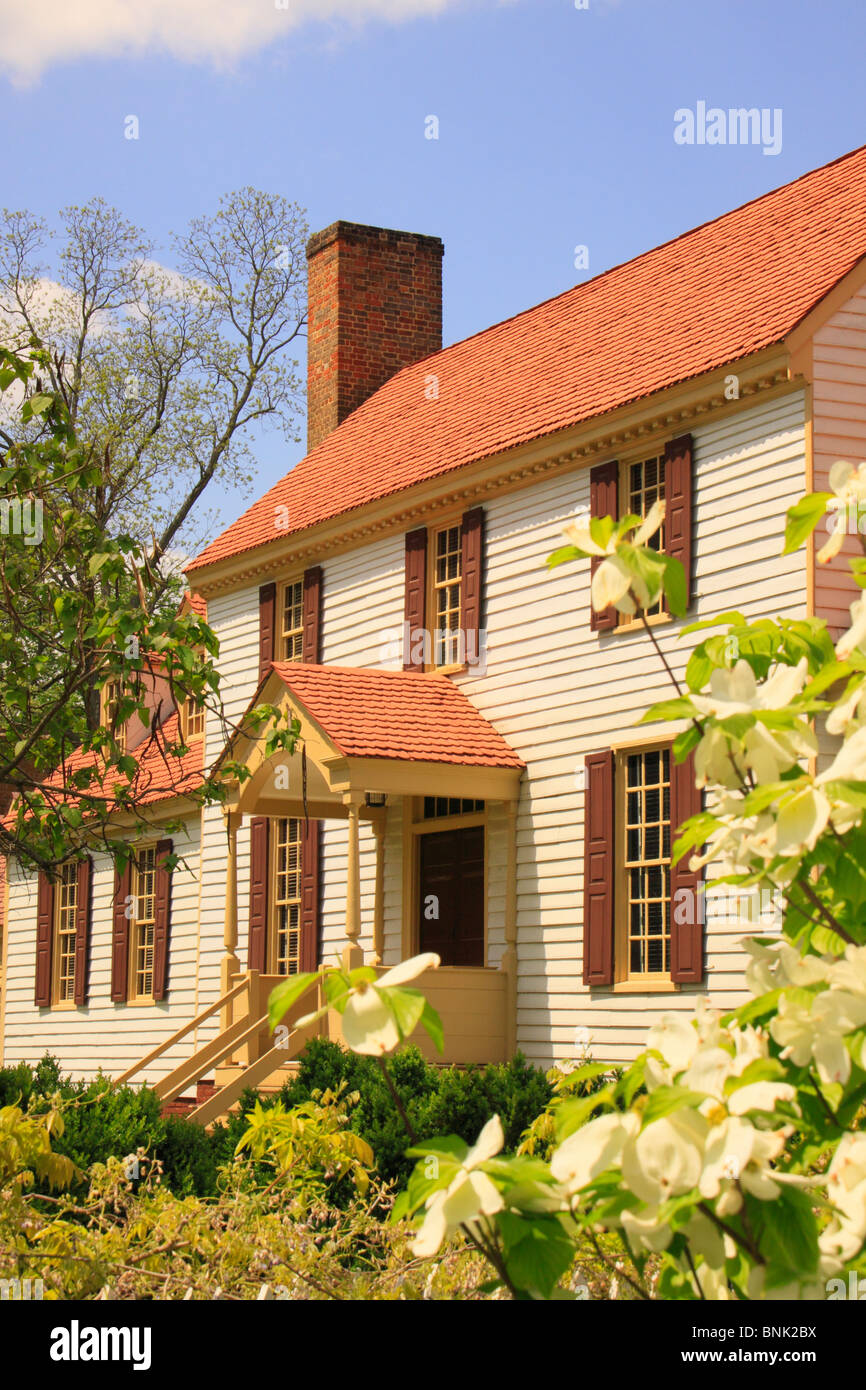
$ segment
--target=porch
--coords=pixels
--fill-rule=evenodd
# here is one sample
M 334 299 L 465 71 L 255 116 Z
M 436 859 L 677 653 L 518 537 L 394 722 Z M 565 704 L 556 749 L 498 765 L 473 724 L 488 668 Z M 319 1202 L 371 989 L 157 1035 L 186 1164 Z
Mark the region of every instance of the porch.
M 411 1038 L 433 1062 L 464 1064 L 504 1061 L 516 1050 L 516 817 L 522 761 L 451 682 L 442 677 L 300 665 L 274 666 L 254 701 L 274 705 L 301 727 L 295 754 L 265 753 L 265 737 L 242 729 L 229 746 L 232 758 L 243 762 L 250 775 L 233 788 L 225 806 L 226 856 L 224 935 L 218 998 L 122 1077 L 124 1082 L 189 1037 L 218 1030 L 155 1086 L 165 1104 L 195 1087 L 198 1080 L 213 1073 L 218 1088 L 190 1117 L 205 1125 L 231 1109 L 245 1088 L 278 1089 L 313 1036 L 342 1042 L 341 1017 L 334 1010 L 300 1030 L 295 1023 L 320 1004 L 309 992 L 292 1008 L 272 1034 L 268 1022 L 267 997 L 285 975 L 256 969 L 241 964 L 238 920 L 238 834 L 245 817 L 274 821 L 343 820 L 347 829 L 345 931 L 339 954 L 345 969 L 368 963 L 379 973 L 426 948 L 421 900 L 413 868 L 418 852 L 412 834 L 404 834 L 401 867 L 403 898 L 399 949 L 385 947 L 385 820 L 388 808 L 401 807 L 410 832 L 408 808 L 426 799 L 501 805 L 506 837 L 504 876 L 504 943 L 498 963 L 491 966 L 486 927 L 472 949 L 473 964 L 448 961 L 416 982 L 443 1020 L 445 1051 L 440 1056 L 421 1031 Z M 376 846 L 372 922 L 361 923 L 361 822 L 370 824 Z M 483 923 L 489 887 L 486 850 L 480 891 Z M 361 945 L 363 926 L 373 950 L 366 957 Z

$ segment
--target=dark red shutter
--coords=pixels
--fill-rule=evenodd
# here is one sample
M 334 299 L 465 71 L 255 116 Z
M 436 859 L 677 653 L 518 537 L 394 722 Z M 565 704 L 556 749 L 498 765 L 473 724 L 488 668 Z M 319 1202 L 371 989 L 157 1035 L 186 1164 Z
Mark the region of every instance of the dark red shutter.
M 299 967 L 301 971 L 315 971 L 319 962 L 319 876 L 320 854 L 320 821 L 311 820 L 301 826 L 302 846 L 302 860 Z
M 318 566 L 305 570 L 303 580 L 303 614 L 302 659 L 305 663 L 319 663 L 321 659 L 321 619 L 322 597 L 322 568 Z
M 319 877 L 321 821 L 309 820 L 301 825 L 301 901 L 299 958 L 301 970 L 315 970 L 318 964 L 319 946 L 320 899 Z M 321 566 L 305 571 L 303 598 L 303 661 L 317 663 L 321 661 L 322 583 Z
M 54 929 L 54 884 L 44 872 L 40 872 L 38 878 L 37 902 L 36 965 L 35 996 L 35 1005 L 39 1007 L 51 1007 L 52 956 Z
M 614 811 L 615 764 L 613 751 L 588 755 L 585 760 L 584 844 L 583 981 L 590 986 L 612 984 L 614 977 L 614 877 L 615 872 Z
M 424 670 L 423 654 L 427 644 L 424 638 L 426 615 L 426 583 L 427 531 L 425 527 L 405 534 L 405 592 L 403 652 L 403 670 Z
M 250 880 L 248 958 L 248 969 L 264 972 L 266 968 L 266 957 L 269 888 L 269 819 L 265 817 L 253 817 L 250 823 Z
M 481 657 L 480 640 L 482 617 L 484 570 L 484 508 L 476 507 L 466 512 L 462 518 L 461 539 L 462 552 L 461 561 L 461 626 L 463 633 L 465 659 L 468 665 L 478 665 Z
M 671 978 L 676 983 L 701 983 L 704 977 L 704 906 L 700 890 L 704 870 L 693 871 L 687 866 L 694 851 L 688 851 L 678 864 L 672 864 L 671 879 Z M 683 763 L 676 763 L 671 751 L 671 820 L 672 842 L 676 839 L 683 822 L 702 810 L 702 794 L 695 784 L 694 760 L 691 753 Z
M 132 862 L 128 861 L 122 873 L 115 870 L 115 882 L 113 904 L 111 997 L 113 1002 L 125 1002 L 128 996 L 128 963 L 130 920 L 127 914 L 128 900 L 131 895 L 132 871 Z
M 693 472 L 692 453 L 692 435 L 686 434 L 668 442 L 665 447 L 665 494 L 666 504 L 665 527 L 665 550 L 667 554 L 680 560 L 685 571 L 686 591 L 689 601 L 692 595 Z
M 153 987 L 153 997 L 155 1001 L 163 1000 L 167 994 L 170 941 L 172 874 L 165 865 L 165 858 L 173 853 L 173 843 L 171 839 L 164 839 L 157 842 L 155 855 L 156 861 L 155 877 Z
M 618 492 L 619 464 L 615 459 L 606 463 L 592 468 L 590 472 L 590 506 L 591 518 L 598 518 L 609 515 L 616 521 L 619 515 Z M 592 630 L 609 630 L 615 628 L 619 620 L 616 609 L 612 606 L 597 614 L 590 603 L 590 625 Z M 601 557 L 595 556 L 591 562 L 591 578 L 601 562 Z
M 92 863 L 89 857 L 79 861 L 77 869 L 76 916 L 74 990 L 74 1002 L 78 1007 L 87 1003 L 92 909 Z
M 274 640 L 276 605 L 276 585 L 272 582 L 259 587 L 259 682 L 267 675 L 274 656 Z

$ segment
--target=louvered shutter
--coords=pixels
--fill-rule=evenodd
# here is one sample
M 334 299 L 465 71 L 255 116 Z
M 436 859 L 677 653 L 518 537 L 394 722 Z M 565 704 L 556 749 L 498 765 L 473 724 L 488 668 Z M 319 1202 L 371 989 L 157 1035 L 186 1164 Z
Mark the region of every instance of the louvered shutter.
M 301 970 L 315 970 L 318 966 L 320 906 L 319 868 L 322 826 L 319 820 L 309 820 L 301 825 L 301 900 L 299 957 Z M 321 661 L 322 579 L 321 566 L 306 570 L 304 577 L 303 661 L 317 663 Z
M 320 821 L 312 820 L 301 826 L 301 838 L 302 860 L 299 967 L 301 971 L 315 971 L 319 962 L 319 876 L 320 854 Z
M 671 977 L 675 983 L 700 983 L 704 977 L 704 911 L 700 893 L 703 871 L 691 871 L 688 866 L 692 850 L 676 864 L 672 864 L 671 879 Z M 691 753 L 683 763 L 676 763 L 671 752 L 671 818 L 672 842 L 676 839 L 683 822 L 692 815 L 699 814 L 702 808 L 702 794 L 695 784 L 694 758 Z
M 426 597 L 427 529 L 421 528 L 406 534 L 405 542 L 405 602 L 404 611 L 403 670 L 424 670 Z
M 615 871 L 614 812 L 615 763 L 613 751 L 608 750 L 585 757 L 584 841 L 583 982 L 591 986 L 612 984 L 614 977 L 614 875 Z
M 173 843 L 171 839 L 163 839 L 157 843 L 155 852 L 156 866 L 155 872 L 153 990 L 154 1001 L 164 1000 L 167 992 L 170 943 L 172 875 L 165 865 L 165 858 L 173 853 Z
M 691 601 L 692 591 L 693 476 L 693 451 L 691 434 L 686 434 L 668 442 L 665 447 L 665 494 L 666 504 L 665 527 L 665 550 L 667 554 L 681 560 L 685 573 L 687 599 Z
M 37 898 L 36 967 L 35 990 L 35 1005 L 39 1007 L 51 1007 L 51 995 L 52 956 L 54 927 L 54 883 L 44 872 L 40 872 L 38 877 Z
M 599 518 L 608 515 L 617 521 L 619 513 L 618 494 L 619 464 L 615 459 L 606 463 L 592 468 L 590 472 L 590 506 L 591 518 Z M 611 606 L 601 612 L 596 612 L 590 603 L 590 625 L 592 630 L 600 631 L 613 629 L 617 626 L 618 618 L 616 609 Z M 594 576 L 602 557 L 595 556 L 591 562 L 591 576 Z
M 276 606 L 276 585 L 272 582 L 259 587 L 259 682 L 267 675 L 274 656 L 274 641 Z
M 115 882 L 113 902 L 111 997 L 113 1002 L 125 1002 L 128 996 L 128 965 L 130 920 L 127 914 L 128 900 L 131 896 L 132 864 L 130 860 L 121 874 L 115 869 Z
M 461 623 L 466 663 L 470 666 L 477 666 L 481 660 L 480 637 L 482 622 L 484 572 L 484 508 L 476 507 L 466 512 L 462 518 L 461 539 Z
M 78 862 L 77 871 L 74 991 L 73 996 L 75 1005 L 80 1006 L 87 1004 L 92 910 L 92 863 L 89 857 Z
M 248 970 L 266 971 L 266 955 L 269 888 L 269 819 L 265 817 L 254 817 L 250 823 L 250 880 L 248 958 Z
M 305 663 L 319 663 L 321 659 L 321 617 L 322 595 L 322 568 L 318 566 L 306 570 L 303 579 L 303 614 L 302 659 Z

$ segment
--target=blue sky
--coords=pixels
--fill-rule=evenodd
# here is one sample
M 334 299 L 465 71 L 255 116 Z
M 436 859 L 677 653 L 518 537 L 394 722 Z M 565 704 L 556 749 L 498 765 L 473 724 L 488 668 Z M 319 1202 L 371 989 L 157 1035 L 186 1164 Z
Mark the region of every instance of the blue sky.
M 6 137 L 2 155 L 2 202 L 53 217 L 57 207 L 100 194 L 163 242 L 190 217 L 213 209 L 220 193 L 247 183 L 280 193 L 306 206 L 312 230 L 340 218 L 436 234 L 445 240 L 445 342 L 452 342 L 554 294 L 861 144 L 866 140 L 865 15 L 861 1 L 738 0 L 718 6 L 680 0 L 591 0 L 580 10 L 569 0 L 309 0 L 235 0 L 205 7 L 188 0 L 140 0 L 125 9 L 139 27 L 112 40 L 119 0 L 81 0 L 78 29 L 48 37 L 57 0 L 20 9 L 0 0 L 15 30 L 12 54 L 45 53 L 41 72 L 1 56 Z M 678 145 L 673 139 L 675 110 L 708 106 L 782 109 L 782 151 L 766 156 L 760 146 Z M 271 434 L 259 444 L 261 492 L 301 453 Z M 218 31 L 223 11 L 243 21 L 242 38 Z M 355 16 L 323 23 L 302 18 L 310 10 Z M 124 139 L 124 117 L 139 116 L 140 140 Z M 589 270 L 574 269 L 574 247 L 589 249 Z M 425 117 L 438 116 L 439 140 L 425 140 Z M 406 17 L 358 22 L 377 10 Z

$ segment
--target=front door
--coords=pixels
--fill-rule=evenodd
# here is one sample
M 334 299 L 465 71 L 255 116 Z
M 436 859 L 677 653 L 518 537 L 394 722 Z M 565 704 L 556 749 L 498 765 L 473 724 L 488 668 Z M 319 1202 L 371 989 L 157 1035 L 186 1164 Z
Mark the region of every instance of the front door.
M 482 825 L 420 834 L 419 948 L 421 952 L 436 952 L 445 966 L 484 966 L 484 829 Z

